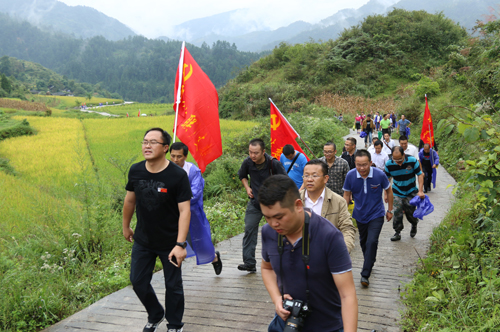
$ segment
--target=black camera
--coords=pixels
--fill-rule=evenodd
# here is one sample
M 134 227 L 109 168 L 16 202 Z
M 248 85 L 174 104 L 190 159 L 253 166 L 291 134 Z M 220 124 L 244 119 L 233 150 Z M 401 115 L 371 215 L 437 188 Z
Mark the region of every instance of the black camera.
M 301 331 L 304 324 L 304 320 L 309 313 L 309 309 L 307 305 L 303 301 L 299 300 L 284 300 L 283 305 L 284 309 L 290 312 L 290 316 L 288 318 L 285 323 L 285 327 L 283 331 L 284 332 Z

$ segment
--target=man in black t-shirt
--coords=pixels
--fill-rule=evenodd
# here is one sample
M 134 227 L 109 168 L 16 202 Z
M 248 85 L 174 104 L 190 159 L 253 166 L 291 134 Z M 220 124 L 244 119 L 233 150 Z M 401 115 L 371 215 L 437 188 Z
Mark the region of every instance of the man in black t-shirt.
M 264 180 L 271 175 L 278 174 L 287 174 L 282 164 L 276 159 L 265 153 L 265 143 L 260 139 L 252 139 L 249 144 L 249 156 L 243 162 L 238 172 L 239 177 L 245 189 L 250 200 L 247 205 L 244 222 L 245 222 L 245 231 L 243 241 L 243 264 L 238 265 L 238 269 L 242 271 L 256 272 L 256 265 L 255 252 L 257 243 L 258 229 L 259 223 L 263 216 L 258 201 L 258 195 L 259 189 Z M 247 177 L 250 176 L 250 184 Z
M 165 158 L 170 144 L 170 135 L 161 128 L 154 128 L 147 131 L 142 142 L 142 152 L 145 160 L 135 164 L 130 168 L 126 187 L 127 193 L 124 200 L 123 215 L 123 236 L 130 242 L 134 242 L 132 250 L 130 279 L 136 294 L 141 301 L 148 313 L 148 322 L 142 332 L 155 332 L 160 324 L 166 317 L 168 331 L 181 332 L 183 325 L 182 320 L 184 309 L 184 297 L 180 265 L 186 256 L 186 239 L 189 227 L 190 217 L 190 200 L 192 196 L 189 180 L 186 172 L 181 168 Z M 165 311 L 160 303 L 151 285 L 152 275 L 157 257 L 161 259 L 165 280 Z M 135 209 L 137 219 L 135 231 L 131 229 L 130 224 Z

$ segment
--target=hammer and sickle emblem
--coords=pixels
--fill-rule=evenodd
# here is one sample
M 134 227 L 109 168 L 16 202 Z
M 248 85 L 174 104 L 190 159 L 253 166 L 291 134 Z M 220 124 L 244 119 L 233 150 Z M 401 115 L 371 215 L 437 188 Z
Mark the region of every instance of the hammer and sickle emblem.
M 279 116 L 275 114 L 272 114 L 271 117 L 271 122 L 272 122 L 271 126 L 272 130 L 275 130 L 280 126 L 281 122 L 281 121 L 278 117 L 278 121 L 276 124 L 276 118 Z
M 186 82 L 191 76 L 193 72 L 193 68 L 191 64 L 187 65 L 189 64 L 184 64 L 184 68 L 183 72 L 184 76 L 183 82 Z M 186 75 L 186 70 L 189 66 L 189 71 Z

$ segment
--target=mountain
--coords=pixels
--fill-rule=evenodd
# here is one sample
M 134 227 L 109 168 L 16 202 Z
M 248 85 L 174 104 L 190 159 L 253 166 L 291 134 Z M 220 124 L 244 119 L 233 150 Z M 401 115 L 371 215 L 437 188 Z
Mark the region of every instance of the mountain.
M 13 19 L 9 15 L 0 13 L 0 58 L 4 55 L 38 63 L 68 78 L 92 84 L 98 84 L 106 90 L 118 93 L 126 99 L 144 102 L 173 102 L 174 83 L 182 42 L 176 41 L 151 40 L 142 36 L 135 36 L 116 41 L 107 40 L 100 35 L 89 39 L 73 38 L 66 34 L 46 32 L 28 23 Z M 201 48 L 187 43 L 188 50 L 217 88 L 222 86 L 244 68 L 260 58 L 262 54 L 238 51 L 235 45 L 218 41 L 210 46 L 205 44 Z
M 120 40 L 127 37 L 136 35 L 132 30 L 122 23 L 92 8 L 84 6 L 69 6 L 59 1 L 53 0 L 0 0 L 0 12 L 9 14 L 11 17 L 25 20 L 38 27 L 47 31 L 55 31 L 60 32 L 80 38 L 89 38 L 101 35 L 109 40 Z
M 203 18 L 195 19 L 185 22 L 174 27 L 174 33 L 171 37 L 179 40 L 194 41 L 210 35 L 227 36 L 235 36 L 242 35 L 256 31 L 265 31 L 270 29 L 263 23 L 250 17 L 249 11 L 246 9 L 238 9 L 231 11 L 222 13 Z
M 292 44 L 303 43 L 312 40 L 320 41 L 335 40 L 344 30 L 360 23 L 365 18 L 370 15 L 385 14 L 394 8 L 399 8 L 407 10 L 424 10 L 430 13 L 436 13 L 443 12 L 444 15 L 468 29 L 472 29 L 478 20 L 484 20 L 485 16 L 491 13 L 491 8 L 498 8 L 498 0 L 449 0 L 445 1 L 427 0 L 370 0 L 364 5 L 357 9 L 343 9 L 315 24 L 299 21 L 278 29 L 270 31 L 266 29 L 253 31 L 238 35 L 243 29 L 235 29 L 230 33 L 232 23 L 230 19 L 233 12 L 229 12 L 219 17 L 217 15 L 201 19 L 205 22 L 217 22 L 213 29 L 210 25 L 205 25 L 200 33 L 187 33 L 196 29 L 187 27 L 196 25 L 192 20 L 183 24 L 185 39 L 200 47 L 204 42 L 210 44 L 218 40 L 223 40 L 236 44 L 239 50 L 260 52 L 266 50 L 271 50 L 282 42 Z M 243 20 L 249 25 L 249 29 L 253 30 L 260 25 Z M 226 29 L 223 24 L 228 24 Z M 225 30 L 226 33 L 218 33 Z
M 401 0 L 393 7 L 409 10 L 425 10 L 430 13 L 434 13 L 443 12 L 444 15 L 470 30 L 475 26 L 477 20 L 485 20 L 489 14 L 495 14 L 500 17 L 500 8 L 498 0 L 460 0 L 446 1 L 424 0 Z

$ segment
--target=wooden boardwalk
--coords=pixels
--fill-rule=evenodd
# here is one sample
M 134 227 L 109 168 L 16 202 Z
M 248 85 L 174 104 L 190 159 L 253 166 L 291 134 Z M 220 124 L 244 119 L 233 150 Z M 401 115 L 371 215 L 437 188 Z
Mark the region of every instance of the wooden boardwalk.
M 184 332 L 267 331 L 267 326 L 274 315 L 274 307 L 262 282 L 259 270 L 254 274 L 238 271 L 236 267 L 242 262 L 241 254 L 242 234 L 218 244 L 217 248 L 221 253 L 224 268 L 220 276 L 215 275 L 211 264 L 197 266 L 193 257 L 183 262 L 183 275 L 186 306 L 184 317 Z M 359 307 L 358 331 L 369 331 L 374 330 L 392 332 L 401 331 L 398 325 L 401 307 L 399 301 L 403 284 L 409 281 L 419 255 L 424 256 L 429 246 L 429 237 L 433 228 L 439 224 L 446 214 L 453 198 L 448 184 L 455 184 L 454 180 L 441 166 L 438 171 L 437 187 L 428 194 L 435 207 L 434 212 L 419 223 L 418 232 L 414 239 L 409 236 L 410 225 L 405 219 L 401 242 L 391 242 L 390 237 L 394 234 L 391 223 L 385 224 L 380 237 L 377 259 L 370 281 L 370 288 L 362 288 L 359 282 L 363 260 L 359 242 L 351 254 Z M 45 332 L 84 331 L 127 332 L 141 331 L 147 320 L 147 314 L 130 286 L 104 298 L 87 308 L 44 330 Z M 164 299 L 164 287 L 162 271 L 155 274 L 152 283 L 162 303 Z M 260 238 L 256 256 L 260 262 Z M 166 332 L 166 324 L 163 323 L 159 331 Z M 363 146 L 358 138 L 358 148 Z

